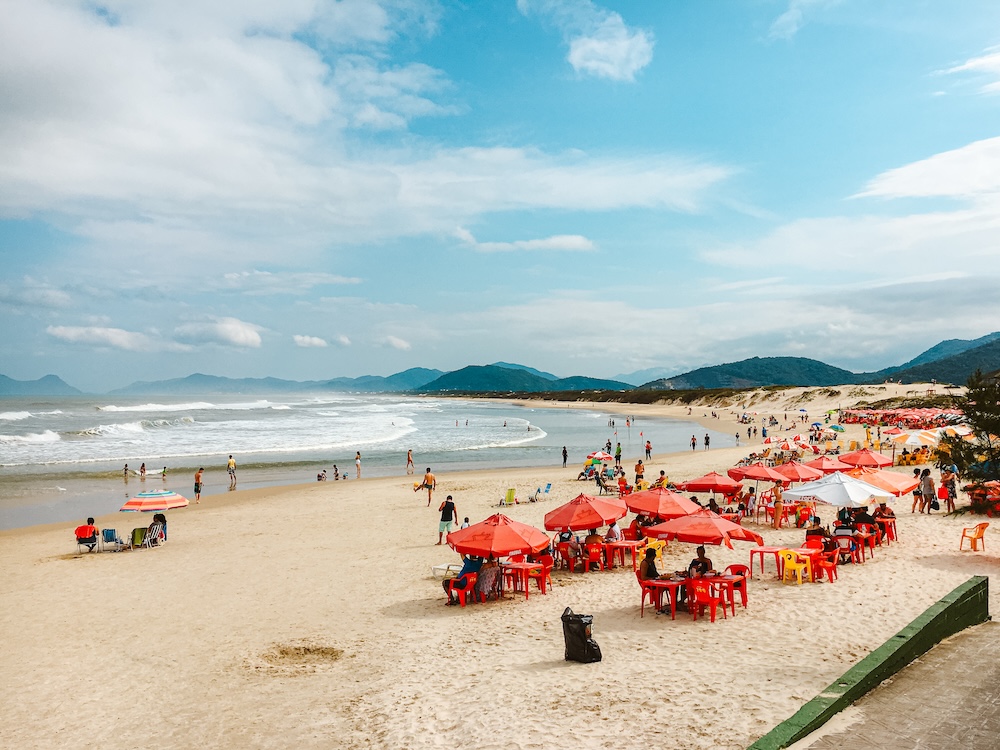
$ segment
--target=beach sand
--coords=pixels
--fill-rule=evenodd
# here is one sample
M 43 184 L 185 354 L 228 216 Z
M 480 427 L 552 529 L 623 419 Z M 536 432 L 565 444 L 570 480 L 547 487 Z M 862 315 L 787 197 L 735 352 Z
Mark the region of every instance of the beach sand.
M 441 474 L 431 509 L 407 476 L 233 492 L 203 498 L 202 504 L 169 514 L 169 542 L 160 549 L 77 555 L 70 524 L 0 532 L 2 670 L 0 742 L 4 747 L 44 748 L 155 744 L 176 748 L 473 748 L 630 747 L 661 743 L 680 748 L 743 748 L 788 716 L 853 664 L 970 575 L 997 572 L 995 553 L 958 553 L 959 530 L 979 519 L 910 515 L 908 498 L 895 503 L 900 540 L 861 566 L 842 566 L 836 584 L 783 585 L 769 572 L 749 584 L 750 604 L 725 621 L 639 614 L 640 592 L 631 568 L 583 574 L 554 571 L 550 592 L 466 607 L 449 607 L 430 566 L 459 559 L 448 547 L 437 547 L 438 503 L 453 493 L 459 514 L 476 522 L 492 513 L 507 487 L 515 487 L 522 499 L 552 481 L 550 499 L 503 509 L 509 516 L 541 527 L 543 514 L 594 485 L 575 481 L 579 466 Z M 750 447 L 701 450 L 653 457 L 645 476 L 664 470 L 676 481 L 731 467 Z M 586 666 L 564 661 L 560 616 L 566 607 L 594 616 L 594 634 L 605 659 Z M 847 397 L 836 398 L 790 389 L 748 410 L 776 414 L 804 407 L 814 412 L 892 393 Z M 705 418 L 711 408 L 620 405 L 621 413 L 691 418 L 736 433 L 732 408 L 713 406 L 722 419 Z M 734 549 L 709 547 L 716 568 L 747 562 L 750 546 L 737 542 Z M 804 533 L 750 526 L 770 544 L 798 546 Z M 693 545 L 670 543 L 663 568 L 682 569 L 693 556 Z M 123 534 L 151 519 L 121 515 L 97 520 Z M 861 428 L 851 426 L 845 439 L 861 437 Z M 622 461 L 630 472 L 637 456 Z

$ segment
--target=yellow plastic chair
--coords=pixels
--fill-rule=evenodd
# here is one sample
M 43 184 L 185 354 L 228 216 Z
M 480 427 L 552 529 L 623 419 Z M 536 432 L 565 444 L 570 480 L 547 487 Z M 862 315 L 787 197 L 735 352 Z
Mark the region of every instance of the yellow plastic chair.
M 983 552 L 985 549 L 985 544 L 984 533 L 989 524 L 988 522 L 978 524 L 974 527 L 963 528 L 962 535 L 960 542 L 960 552 L 963 548 L 963 544 L 967 538 L 970 542 L 971 551 L 978 551 L 981 543 Z
M 779 553 L 783 562 L 783 582 L 790 580 L 795 575 L 800 586 L 802 582 L 802 574 L 804 570 L 811 582 L 812 579 L 811 561 L 808 557 L 804 558 L 800 557 L 797 553 L 791 550 L 783 550 Z
M 505 497 L 500 501 L 500 506 L 511 506 L 517 503 L 516 494 L 515 488 L 509 488 L 506 492 Z
M 659 540 L 647 539 L 646 542 L 645 549 L 654 549 L 656 552 L 656 559 L 658 562 L 662 562 L 662 555 L 663 549 L 667 546 L 667 542 L 664 540 Z M 645 554 L 645 550 L 643 550 L 643 554 Z

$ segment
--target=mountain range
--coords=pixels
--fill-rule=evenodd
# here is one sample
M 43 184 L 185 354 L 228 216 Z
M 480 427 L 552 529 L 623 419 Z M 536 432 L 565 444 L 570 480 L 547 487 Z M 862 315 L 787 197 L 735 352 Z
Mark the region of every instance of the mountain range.
M 636 386 L 637 376 L 657 373 L 656 368 L 606 379 L 577 376 L 563 378 L 525 365 L 497 361 L 489 365 L 472 365 L 450 372 L 416 367 L 388 376 L 339 377 L 327 380 L 296 381 L 273 378 L 233 378 L 196 374 L 183 378 L 150 382 L 140 381 L 113 391 L 109 395 L 147 395 L 237 393 L 289 393 L 306 391 L 457 393 L 534 393 L 580 391 L 627 391 Z M 889 379 L 905 382 L 937 382 L 963 384 L 976 369 L 987 373 L 1000 370 L 1000 331 L 974 340 L 953 339 L 940 342 L 902 365 L 868 373 L 854 373 L 813 359 L 797 357 L 758 357 L 696 369 L 686 373 L 644 381 L 637 385 L 642 390 L 689 390 L 721 388 L 748 388 L 779 385 L 820 387 L 833 385 L 879 383 Z M 0 374 L 0 396 L 59 396 L 84 395 L 53 374 L 33 381 L 18 381 Z

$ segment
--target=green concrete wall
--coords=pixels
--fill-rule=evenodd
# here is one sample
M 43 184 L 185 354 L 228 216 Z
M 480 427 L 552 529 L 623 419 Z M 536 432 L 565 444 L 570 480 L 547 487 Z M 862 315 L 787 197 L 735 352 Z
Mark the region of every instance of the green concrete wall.
M 966 628 L 989 620 L 988 603 L 988 577 L 976 576 L 955 589 L 928 609 L 889 640 L 862 660 L 792 716 L 750 746 L 750 750 L 779 750 L 803 738 L 820 727 L 836 714 L 859 699 L 944 639 Z

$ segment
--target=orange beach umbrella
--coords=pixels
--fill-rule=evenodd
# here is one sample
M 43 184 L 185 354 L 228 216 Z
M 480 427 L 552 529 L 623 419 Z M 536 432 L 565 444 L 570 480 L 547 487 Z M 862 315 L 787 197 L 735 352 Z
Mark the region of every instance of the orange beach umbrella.
M 510 555 L 535 553 L 547 547 L 550 541 L 546 534 L 533 526 L 515 521 L 503 514 L 497 513 L 481 522 L 447 535 L 447 542 L 457 553 L 486 557 L 490 556 L 501 557 Z
M 545 514 L 544 525 L 548 531 L 571 531 L 601 527 L 626 515 L 627 507 L 621 499 L 612 497 L 600 498 L 581 494 L 569 502 Z
M 701 510 L 700 506 L 681 494 L 664 488 L 654 488 L 632 493 L 623 498 L 629 510 L 638 513 L 642 513 L 665 520 L 691 514 Z
M 644 534 L 651 538 L 673 540 L 698 544 L 726 544 L 727 547 L 732 548 L 731 540 L 750 541 L 762 546 L 765 542 L 759 534 L 730 521 L 707 509 L 702 509 L 696 513 L 667 521 L 644 529 Z

